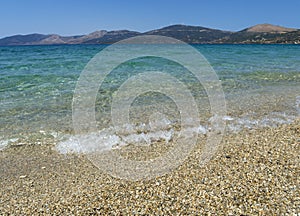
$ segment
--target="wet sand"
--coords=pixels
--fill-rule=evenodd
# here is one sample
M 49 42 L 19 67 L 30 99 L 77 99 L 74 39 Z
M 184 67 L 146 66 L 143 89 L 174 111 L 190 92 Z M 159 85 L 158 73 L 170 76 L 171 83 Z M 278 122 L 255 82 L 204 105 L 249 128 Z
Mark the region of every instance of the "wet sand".
M 280 126 L 276 128 L 267 128 L 252 130 L 244 130 L 236 134 L 228 134 L 223 139 L 223 147 L 208 164 L 202 168 L 199 164 L 199 156 L 202 148 L 197 148 L 184 163 L 173 172 L 154 179 L 134 182 L 114 178 L 100 171 L 82 155 L 62 155 L 57 153 L 54 148 L 54 143 L 50 141 L 46 144 L 42 142 L 38 145 L 28 145 L 12 146 L 0 152 L 0 215 L 14 214 L 19 215 L 61 215 L 70 214 L 81 215 L 110 213 L 120 215 L 144 214 L 159 215 L 193 214 L 198 215 L 291 215 L 300 213 L 300 121 L 296 120 L 293 124 Z

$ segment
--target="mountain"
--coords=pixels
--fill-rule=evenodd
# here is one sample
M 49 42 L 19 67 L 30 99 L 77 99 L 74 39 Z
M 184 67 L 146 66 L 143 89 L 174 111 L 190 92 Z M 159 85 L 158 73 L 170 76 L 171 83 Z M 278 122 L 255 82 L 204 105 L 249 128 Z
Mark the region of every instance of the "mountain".
M 267 24 L 261 24 L 257 25 L 247 28 L 241 31 L 246 32 L 250 32 L 263 33 L 261 32 L 270 33 L 283 33 L 295 31 L 298 29 L 288 28 L 284 27 L 275 25 Z
M 17 35 L 8 37 L 1 39 L 0 40 L 0 45 L 37 45 L 56 44 L 63 44 L 68 43 L 68 41 L 76 39 L 81 37 L 83 36 L 76 36 L 64 37 L 59 35 L 53 34 L 48 35 L 38 34 L 30 34 L 26 35 Z
M 45 35 L 39 34 L 30 34 L 28 35 L 18 35 L 2 38 L 4 39 L 0 39 L 0 45 L 24 45 L 28 43 L 33 43 L 41 41 L 49 36 Z
M 181 40 L 187 43 L 211 43 L 217 39 L 230 36 L 232 32 L 213 29 L 197 26 L 177 25 L 174 25 L 166 27 L 160 29 L 154 30 L 145 33 L 143 34 L 150 35 L 159 35 L 171 37 Z
M 83 43 L 87 41 L 92 40 L 94 39 L 103 37 L 107 32 L 106 30 L 99 30 L 101 31 L 96 31 L 91 33 L 87 35 L 85 35 L 72 39 L 68 40 L 68 43 L 73 44 L 78 44 Z
M 61 44 L 110 44 L 131 37 L 136 36 L 142 33 L 131 31 L 125 30 L 113 31 L 99 30 L 101 31 L 96 31 L 87 35 L 74 36 L 70 36 L 66 37 L 55 34 L 44 35 L 42 34 L 17 35 L 4 38 L 0 40 L 0 46 L 15 45 L 38 45 Z
M 67 36 L 62 36 L 55 34 L 50 34 L 46 35 L 40 34 L 16 35 L 0 39 L 0 45 L 4 46 L 15 45 L 38 45 L 61 44 L 111 44 L 121 40 L 140 35 L 159 35 L 171 37 L 181 40 L 188 43 L 203 44 L 207 43 L 212 44 L 221 44 L 225 43 L 236 44 L 272 44 L 270 43 L 278 44 L 300 44 L 300 30 L 298 29 L 289 28 L 268 24 L 260 24 L 235 32 L 226 31 L 198 26 L 178 25 L 173 25 L 157 29 L 142 33 L 134 31 L 125 30 L 111 31 L 102 30 L 93 32 L 87 35 Z
M 86 44 L 111 44 L 121 40 L 136 36 L 140 35 L 141 33 L 133 31 L 124 30 L 121 30 L 117 31 L 111 31 L 107 32 L 103 35 L 100 37 L 99 37 L 84 41 L 83 43 Z
M 234 33 L 228 37 L 221 38 L 213 42 L 218 43 L 242 44 L 300 44 L 300 29 L 287 28 L 279 26 L 268 24 L 259 24 L 261 25 L 256 25 Z

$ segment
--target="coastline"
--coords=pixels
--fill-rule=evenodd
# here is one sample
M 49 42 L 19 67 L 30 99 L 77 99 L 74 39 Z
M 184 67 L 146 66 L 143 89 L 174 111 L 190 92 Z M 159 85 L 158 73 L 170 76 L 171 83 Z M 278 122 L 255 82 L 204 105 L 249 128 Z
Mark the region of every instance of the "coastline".
M 54 150 L 54 144 L 50 140 L 44 144 L 12 146 L 0 151 L 0 187 L 0 211 L 3 215 L 10 213 L 31 215 L 32 214 L 54 214 L 71 213 L 84 215 L 90 213 L 141 214 L 218 214 L 233 215 L 242 214 L 246 215 L 253 214 L 266 215 L 299 214 L 300 198 L 300 178 L 299 158 L 300 152 L 300 120 L 299 118 L 292 123 L 281 125 L 275 128 L 269 127 L 249 130 L 245 129 L 237 133 L 231 133 L 224 136 L 222 143 L 223 147 L 205 167 L 200 167 L 198 162 L 201 149 L 197 147 L 185 162 L 173 172 L 151 180 L 134 182 L 116 179 L 98 170 L 82 155 L 69 154 L 64 156 Z

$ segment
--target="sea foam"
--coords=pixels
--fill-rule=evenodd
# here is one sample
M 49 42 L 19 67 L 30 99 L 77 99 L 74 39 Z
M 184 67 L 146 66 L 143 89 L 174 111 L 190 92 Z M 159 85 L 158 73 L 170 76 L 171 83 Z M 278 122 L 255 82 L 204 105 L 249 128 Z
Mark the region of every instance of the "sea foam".
M 120 128 L 115 128 L 111 127 L 100 130 L 102 131 L 71 136 L 60 142 L 57 144 L 56 148 L 59 152 L 63 154 L 72 153 L 81 153 L 85 154 L 90 153 L 107 151 L 116 148 L 120 148 L 123 146 L 132 145 L 145 146 L 150 145 L 155 142 L 162 141 L 166 143 L 170 142 L 177 137 L 179 131 L 175 130 L 168 121 L 163 120 L 155 123 L 155 126 L 153 122 L 148 125 L 143 124 L 136 126 L 129 125 L 125 125 Z M 208 131 L 204 126 L 200 125 L 195 127 L 184 128 L 186 134 L 204 134 Z M 167 123 L 164 125 L 161 123 Z M 149 130 L 150 127 L 153 130 Z

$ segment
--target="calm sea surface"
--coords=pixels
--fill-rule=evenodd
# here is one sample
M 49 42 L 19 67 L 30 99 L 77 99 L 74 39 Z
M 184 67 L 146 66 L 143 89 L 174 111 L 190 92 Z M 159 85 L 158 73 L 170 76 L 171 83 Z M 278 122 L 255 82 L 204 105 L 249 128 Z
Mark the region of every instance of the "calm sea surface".
M 32 133 L 55 134 L 72 134 L 72 100 L 77 81 L 81 72 L 92 57 L 103 49 L 107 45 L 60 45 L 58 46 L 22 46 L 0 47 L 0 139 L 5 140 L 28 135 Z M 246 128 L 273 126 L 284 123 L 288 123 L 299 117 L 300 111 L 300 45 L 192 45 L 205 56 L 221 80 L 227 103 L 227 115 L 223 117 L 227 122 L 227 129 L 234 132 Z M 132 60 L 121 64 L 106 79 L 98 93 L 95 110 L 99 129 L 107 128 L 111 125 L 110 116 L 111 99 L 114 93 L 125 80 L 143 70 L 159 70 L 171 74 L 186 84 L 198 103 L 204 129 L 209 117 L 209 105 L 207 96 L 201 85 L 178 64 L 165 59 L 150 57 Z M 162 95 L 149 93 L 141 96 L 134 101 L 133 110 L 141 110 L 147 106 L 149 111 L 154 109 L 155 105 L 171 119 L 176 120 L 176 108 L 170 99 Z M 134 117 L 138 119 L 139 115 L 144 116 L 144 111 Z

